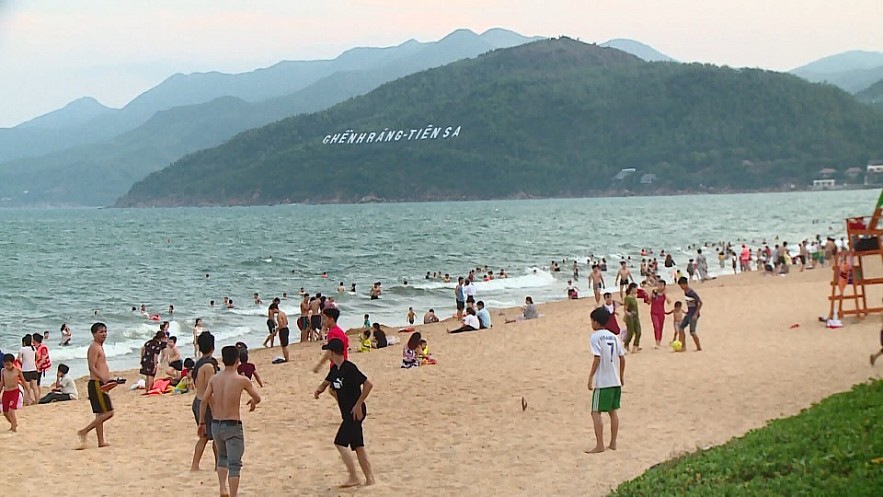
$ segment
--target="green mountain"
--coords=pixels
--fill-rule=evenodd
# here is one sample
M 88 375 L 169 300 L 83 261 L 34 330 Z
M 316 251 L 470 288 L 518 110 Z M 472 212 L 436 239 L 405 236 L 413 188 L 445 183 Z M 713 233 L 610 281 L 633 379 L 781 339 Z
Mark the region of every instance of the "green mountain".
M 642 193 L 777 189 L 807 184 L 820 168 L 862 165 L 883 155 L 883 117 L 836 87 L 808 83 L 790 75 L 751 69 L 738 70 L 698 64 L 648 63 L 620 51 L 563 38 L 532 43 L 411 75 L 318 113 L 294 117 L 239 135 L 219 147 L 195 152 L 135 184 L 117 206 L 209 205 L 501 198 L 598 195 L 623 192 Z
M 883 79 L 881 79 L 864 90 L 856 93 L 855 98 L 859 101 L 870 105 L 878 109 L 883 110 Z

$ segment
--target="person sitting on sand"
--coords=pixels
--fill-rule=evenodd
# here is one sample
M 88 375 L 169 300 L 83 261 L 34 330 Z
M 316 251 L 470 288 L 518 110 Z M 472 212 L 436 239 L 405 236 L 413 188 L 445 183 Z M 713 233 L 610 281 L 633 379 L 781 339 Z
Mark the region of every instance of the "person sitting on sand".
M 479 321 L 480 329 L 487 329 L 492 327 L 491 315 L 488 309 L 487 310 L 483 301 L 478 301 L 476 305 L 478 309 L 476 315 Z
M 374 323 L 373 328 L 373 332 L 372 343 L 373 347 L 379 349 L 387 347 L 388 343 L 388 340 L 385 333 L 381 328 L 380 323 Z
M 66 364 L 59 364 L 57 368 L 57 380 L 53 385 L 51 391 L 40 400 L 38 404 L 45 404 L 49 403 L 74 400 L 78 400 L 78 391 L 74 380 L 68 376 L 69 368 Z
M 468 307 L 462 321 L 462 326 L 456 329 L 452 330 L 447 330 L 448 333 L 458 333 L 470 331 L 475 331 L 481 328 L 480 323 L 477 316 L 476 311 L 473 307 Z
M 423 339 L 419 340 L 418 354 L 418 358 L 421 362 L 421 365 L 434 365 L 438 362 L 433 358 L 431 356 L 427 340 Z
M 360 352 L 370 352 L 373 345 L 371 337 L 372 333 L 370 329 L 363 331 L 360 341 L 360 346 L 358 350 Z
M 523 320 L 537 319 L 539 316 L 533 301 L 532 297 L 528 296 L 525 299 L 525 304 L 522 308 L 522 316 L 520 316 L 515 319 L 510 319 L 504 320 L 506 324 L 512 323 Z
M 424 315 L 423 319 L 423 323 L 425 324 L 429 324 L 439 322 L 439 318 L 435 315 L 434 309 L 429 309 L 429 311 Z
M 420 332 L 415 332 L 410 336 L 408 341 L 403 348 L 403 358 L 401 368 L 406 369 L 417 367 L 421 364 L 418 358 L 418 353 L 417 351 L 422 337 Z

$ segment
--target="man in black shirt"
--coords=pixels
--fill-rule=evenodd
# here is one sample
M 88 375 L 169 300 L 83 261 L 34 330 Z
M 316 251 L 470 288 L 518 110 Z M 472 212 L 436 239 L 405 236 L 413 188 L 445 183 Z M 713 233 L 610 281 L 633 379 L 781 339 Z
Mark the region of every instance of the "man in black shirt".
M 350 447 L 355 452 L 366 479 L 365 485 L 371 485 L 375 483 L 371 467 L 364 445 L 362 423 L 367 413 L 365 401 L 374 386 L 355 364 L 344 359 L 344 342 L 338 339 L 333 339 L 321 348 L 331 352 L 332 366 L 330 372 L 314 393 L 316 400 L 330 386 L 334 391 L 342 417 L 342 421 L 334 441 L 348 472 L 348 479 L 341 487 L 352 487 L 361 483 L 357 476 L 352 456 L 346 449 Z

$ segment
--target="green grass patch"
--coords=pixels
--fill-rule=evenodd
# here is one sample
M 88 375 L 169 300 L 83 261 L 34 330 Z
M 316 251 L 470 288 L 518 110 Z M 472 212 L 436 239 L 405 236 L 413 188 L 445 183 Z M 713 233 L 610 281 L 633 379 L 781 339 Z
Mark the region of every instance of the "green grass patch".
M 656 465 L 634 480 L 622 483 L 611 496 L 849 496 L 883 496 L 883 380 L 856 385 L 851 391 L 834 395 L 792 417 L 773 421 L 725 444 L 690 454 Z

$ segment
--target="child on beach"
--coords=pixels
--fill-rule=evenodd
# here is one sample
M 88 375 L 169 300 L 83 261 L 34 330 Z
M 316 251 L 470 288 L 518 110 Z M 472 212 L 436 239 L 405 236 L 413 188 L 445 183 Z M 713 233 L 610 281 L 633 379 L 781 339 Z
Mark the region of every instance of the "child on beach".
M 418 353 L 418 357 L 421 361 L 421 365 L 434 365 L 438 362 L 433 358 L 431 356 L 427 340 L 421 339 L 419 342 Z
M 401 368 L 407 369 L 420 366 L 420 361 L 418 359 L 418 354 L 417 350 L 419 346 L 422 337 L 421 336 L 420 332 L 415 332 L 410 336 L 408 341 L 403 348 L 403 356 Z
M 371 322 L 369 318 L 369 314 L 365 314 L 364 317 L 363 328 L 366 330 L 371 330 L 372 326 Z
M 625 357 L 625 351 L 621 343 L 613 333 L 605 328 L 610 316 L 605 307 L 598 307 L 590 313 L 591 325 L 594 331 L 591 336 L 591 349 L 594 357 L 587 385 L 588 389 L 592 392 L 592 402 L 591 413 L 596 441 L 596 447 L 585 452 L 592 454 L 602 452 L 606 449 L 603 440 L 603 426 L 602 413 L 607 412 L 610 418 L 611 428 L 611 438 L 608 447 L 612 450 L 616 450 L 616 445 L 619 423 L 617 411 L 620 407 L 622 385 L 624 384 Z
M 206 410 L 210 405 L 213 416 L 212 422 L 213 440 L 218 452 L 216 469 L 220 486 L 220 495 L 234 497 L 238 495 L 243 453 L 245 448 L 243 429 L 240 413 L 241 396 L 243 391 L 247 392 L 251 398 L 247 403 L 250 412 L 254 411 L 261 399 L 251 381 L 236 372 L 240 363 L 240 350 L 233 346 L 224 346 L 221 352 L 224 369 L 221 373 L 215 374 L 209 381 L 204 394 L 204 400 L 200 406 L 198 432 L 201 438 L 206 428 Z
M 20 408 L 22 393 L 19 388 L 19 384 L 24 384 L 25 380 L 20 369 L 14 366 L 15 357 L 11 354 L 5 354 L 3 357 L 3 368 L 0 372 L 0 384 L 2 386 L 2 411 L 5 417 L 10 424 L 10 432 L 17 432 L 18 425 L 15 410 Z
M 413 307 L 409 307 L 408 313 L 407 315 L 407 319 L 410 325 L 414 325 L 416 314 L 413 309 Z
M 665 315 L 671 314 L 673 318 L 673 336 L 672 341 L 677 340 L 678 328 L 679 325 L 683 319 L 684 314 L 683 311 L 683 302 L 679 301 L 674 303 L 674 308 L 671 310 L 666 312 Z
M 339 452 L 348 472 L 348 479 L 341 487 L 346 488 L 355 486 L 361 483 L 357 476 L 353 459 L 348 451 L 347 447 L 356 452 L 357 459 L 366 479 L 365 486 L 373 485 L 375 482 L 370 462 L 364 446 L 364 438 L 362 424 L 367 412 L 365 402 L 374 386 L 355 365 L 344 358 L 345 345 L 341 340 L 333 339 L 321 348 L 331 352 L 332 368 L 313 395 L 316 400 L 329 386 L 334 390 L 342 418 L 342 422 L 333 443 Z
M 362 337 L 360 341 L 360 345 L 359 352 L 370 352 L 372 348 L 371 330 L 363 330 Z
M 240 363 L 237 369 L 237 373 L 251 380 L 253 378 L 261 388 L 263 388 L 263 384 L 254 364 L 249 362 L 249 358 L 248 349 L 244 347 L 237 347 L 240 354 Z

